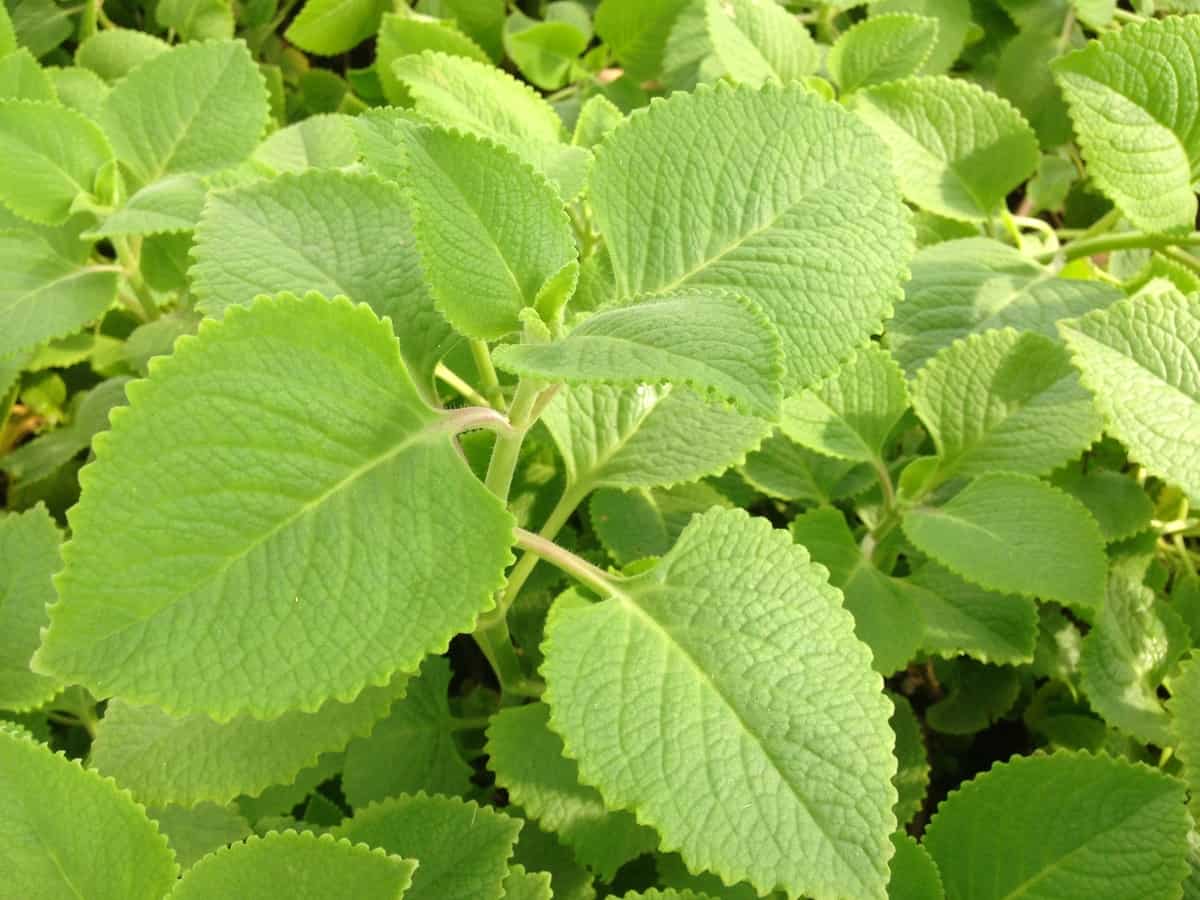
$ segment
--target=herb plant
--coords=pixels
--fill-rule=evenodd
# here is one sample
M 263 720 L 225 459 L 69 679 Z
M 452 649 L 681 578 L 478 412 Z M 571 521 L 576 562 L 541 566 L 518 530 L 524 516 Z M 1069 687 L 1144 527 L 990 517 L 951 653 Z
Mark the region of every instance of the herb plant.
M 0 5 L 0 632 L 0 895 L 24 898 L 396 898 L 462 900 L 577 898 L 1175 898 L 1200 896 L 1200 520 L 1200 232 L 1200 19 L 1183 0 L 879 0 L 875 3 L 666 0 L 375 3 L 184 0 L 63 7 L 46 0 Z

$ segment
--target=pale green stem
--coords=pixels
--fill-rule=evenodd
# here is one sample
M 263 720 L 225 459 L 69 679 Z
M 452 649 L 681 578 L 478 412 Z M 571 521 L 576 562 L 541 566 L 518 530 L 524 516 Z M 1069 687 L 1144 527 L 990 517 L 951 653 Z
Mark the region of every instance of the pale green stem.
M 1193 233 L 1185 235 L 1159 235 L 1136 232 L 1117 234 L 1110 234 L 1073 241 L 1057 252 L 1049 251 L 1039 254 L 1036 258 L 1039 262 L 1049 263 L 1057 257 L 1066 262 L 1098 254 L 1122 250 L 1139 249 L 1149 249 L 1163 251 L 1179 246 L 1200 246 L 1200 233 Z
M 158 316 L 158 308 L 141 275 L 139 254 L 134 251 L 126 238 L 122 237 L 112 237 L 111 242 L 115 250 L 126 280 L 133 291 L 138 303 L 142 317 L 146 320 L 152 320 Z
M 491 403 L 462 378 L 442 363 L 438 363 L 435 369 L 435 376 L 456 391 L 466 399 L 477 406 L 491 406 Z
M 513 476 L 525 435 L 534 420 L 532 415 L 540 393 L 539 383 L 529 380 L 522 380 L 518 385 L 509 412 L 509 422 L 513 430 L 511 434 L 498 436 L 494 447 L 485 481 L 487 488 L 503 501 L 507 502 Z
M 617 578 L 609 574 L 573 553 L 550 541 L 524 529 L 516 528 L 517 545 L 555 566 L 602 596 L 610 596 L 621 593 Z
M 489 347 L 485 341 L 475 339 L 470 341 L 470 345 L 474 361 L 482 382 L 482 392 L 492 406 L 498 409 L 504 409 L 504 401 L 497 374 L 491 359 Z

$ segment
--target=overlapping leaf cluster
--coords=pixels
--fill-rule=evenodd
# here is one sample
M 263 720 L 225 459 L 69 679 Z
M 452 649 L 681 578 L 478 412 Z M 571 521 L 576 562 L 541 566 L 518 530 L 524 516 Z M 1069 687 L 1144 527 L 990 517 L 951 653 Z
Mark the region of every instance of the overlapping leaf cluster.
M 0 18 L 0 474 L 0 869 L 19 896 L 478 898 L 1175 898 L 1200 893 L 1200 576 L 1200 263 L 1194 186 L 1200 166 L 1200 20 L 1181 4 L 998 0 L 470 2 L 370 3 L 177 0 L 76 9 L 44 0 L 6 0 Z

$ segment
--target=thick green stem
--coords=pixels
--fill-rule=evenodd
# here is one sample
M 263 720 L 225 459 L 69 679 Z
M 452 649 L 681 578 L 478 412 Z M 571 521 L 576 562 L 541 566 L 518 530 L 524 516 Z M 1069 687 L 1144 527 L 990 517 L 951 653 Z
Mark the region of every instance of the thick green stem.
M 503 501 L 507 502 L 513 476 L 525 435 L 535 420 L 533 415 L 540 392 L 540 385 L 534 381 L 522 380 L 518 385 L 509 412 L 509 422 L 514 432 L 508 435 L 498 435 L 492 454 L 485 482 L 488 489 Z
M 508 630 L 506 621 L 502 618 L 492 622 L 485 627 L 479 627 L 471 635 L 495 673 L 502 694 L 510 698 L 514 696 L 537 696 L 541 691 L 526 679 Z
M 490 351 L 486 342 L 481 340 L 471 340 L 470 345 L 474 361 L 482 383 L 482 392 L 492 406 L 498 409 L 504 409 L 504 402 L 503 393 L 500 387 L 497 374 L 491 359 Z
M 1178 246 L 1200 246 L 1200 233 L 1195 232 L 1184 235 L 1147 234 L 1140 232 L 1129 232 L 1117 234 L 1108 234 L 1073 241 L 1057 252 L 1049 251 L 1038 255 L 1036 259 L 1042 263 L 1048 263 L 1059 257 L 1068 262 L 1077 259 L 1114 251 L 1136 249 L 1166 250 Z

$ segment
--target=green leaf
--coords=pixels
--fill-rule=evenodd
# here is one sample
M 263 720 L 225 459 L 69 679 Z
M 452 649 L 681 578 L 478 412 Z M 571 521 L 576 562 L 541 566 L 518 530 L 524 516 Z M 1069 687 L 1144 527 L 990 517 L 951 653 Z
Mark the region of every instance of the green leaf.
M 495 67 L 462 57 L 427 51 L 416 55 L 403 56 L 392 64 L 393 73 L 411 94 L 416 112 L 444 128 L 463 130 L 506 146 L 554 183 L 563 199 L 571 199 L 580 192 L 586 179 L 590 154 L 581 148 L 566 145 L 563 125 L 554 109 L 531 88 Z
M 51 236 L 28 231 L 0 231 L 0 270 L 6 274 L 0 285 L 0 358 L 20 352 L 48 340 L 68 335 L 102 315 L 116 299 L 118 276 L 117 266 L 86 263 L 86 248 L 78 244 L 83 253 L 73 252 Z
M 970 735 L 988 728 L 1008 713 L 1019 697 L 1021 686 L 1016 669 L 982 664 L 964 657 L 943 664 L 935 671 L 945 691 L 946 696 L 926 709 L 926 723 L 933 731 L 953 735 Z
M 830 376 L 811 388 L 789 398 L 784 403 L 781 429 L 791 440 L 824 454 L 854 461 L 873 462 L 881 460 L 886 439 L 908 407 L 908 395 L 903 374 L 888 353 L 873 343 L 858 350 Z
M 757 447 L 769 427 L 764 421 L 744 416 L 731 409 L 705 403 L 700 397 L 684 388 L 671 386 L 624 388 L 582 385 L 562 388 L 546 408 L 541 420 L 550 432 L 562 456 L 568 483 L 585 492 L 596 487 L 632 488 L 668 486 L 716 474 L 741 461 L 749 451 Z
M 572 3 L 547 4 L 545 20 L 532 19 L 516 8 L 509 14 L 503 33 L 503 40 L 506 53 L 527 80 L 542 90 L 553 91 L 563 87 L 569 78 L 574 62 L 586 50 L 591 38 L 590 21 L 585 11 L 582 19 L 555 18 L 556 9 L 572 9 L 576 5 Z
M 234 16 L 229 0 L 160 0 L 155 8 L 155 17 L 163 28 L 173 29 L 182 40 L 228 39 L 233 37 L 235 25 Z
M 889 723 L 895 734 L 895 755 L 899 766 L 893 779 L 898 795 L 895 811 L 899 827 L 905 827 L 923 808 L 930 779 L 930 766 L 927 757 L 921 725 L 914 712 L 911 704 L 904 696 L 888 692 L 888 696 L 894 707 Z
M 609 554 L 620 567 L 638 560 L 665 554 L 694 515 L 704 512 L 714 506 L 731 506 L 730 502 L 706 482 L 679 485 L 668 489 L 636 489 L 624 491 L 610 488 L 603 488 L 593 493 L 589 504 L 590 522 L 597 536 Z
M 1129 447 L 1131 457 L 1153 473 L 1181 487 L 1194 500 L 1200 502 L 1200 302 L 1195 294 L 1187 297 L 1172 291 L 1158 295 L 1132 298 L 1058 326 L 1082 374 L 1083 383 L 1092 390 L 1105 417 L 1108 431 Z
M 351 738 L 368 734 L 405 690 L 406 676 L 400 675 L 383 687 L 368 686 L 349 704 L 330 700 L 313 713 L 292 711 L 270 721 L 243 716 L 221 724 L 201 714 L 175 718 L 153 706 L 135 706 L 120 698 L 110 699 L 105 716 L 97 728 L 90 759 L 92 765 L 130 789 L 138 799 L 150 805 L 177 803 L 189 806 L 202 801 L 225 803 L 242 794 L 255 796 L 272 785 L 291 782 L 302 769 L 315 764 L 322 753 L 340 751 Z
M 267 719 L 291 710 L 313 712 L 328 699 L 350 702 L 368 684 L 383 684 L 396 672 L 413 672 L 426 654 L 443 650 L 453 634 L 471 630 L 510 560 L 512 518 L 471 473 L 453 441 L 454 415 L 430 409 L 418 396 L 389 329 L 366 307 L 311 295 L 260 299 L 251 309 L 231 308 L 222 322 L 206 323 L 198 337 L 179 339 L 174 355 L 151 366 L 151 379 L 129 385 L 130 403 L 95 447 L 97 462 L 83 475 L 83 496 L 74 510 L 49 631 L 36 658 L 41 667 L 93 688 L 93 694 L 158 705 L 174 715 L 203 712 L 222 722 L 244 713 Z M 147 478 L 146 453 L 169 478 Z M 469 514 L 474 527 L 464 534 L 460 520 Z M 310 564 L 319 544 L 320 565 Z
M 563 742 L 548 726 L 549 709 L 545 704 L 536 703 L 522 707 L 502 710 L 489 725 L 486 751 L 489 757 L 489 767 L 496 775 L 497 784 L 506 790 L 511 800 L 572 848 L 577 859 L 594 871 L 603 881 L 611 881 L 616 870 L 626 862 L 658 847 L 658 834 L 638 824 L 631 812 L 608 810 L 596 789 L 580 784 L 576 763 L 564 756 Z
M 945 895 L 937 868 L 927 851 L 906 833 L 896 832 L 891 839 L 896 852 L 890 862 L 890 877 L 888 885 L 888 900 L 943 900 Z
M 755 305 L 741 296 L 710 291 L 684 291 L 664 296 L 657 296 L 595 313 L 576 326 L 565 339 L 546 344 L 512 345 L 498 348 L 494 355 L 496 366 L 521 376 L 571 384 L 600 383 L 624 385 L 669 383 L 684 384 L 712 400 L 729 400 L 745 413 L 767 419 L 777 418 L 782 397 L 779 382 L 783 367 L 779 340 L 772 325 Z
M 317 291 L 332 296 L 340 294 L 371 306 L 378 315 L 390 317 L 401 343 L 404 361 L 423 392 L 430 393 L 433 369 L 455 339 L 448 325 L 434 307 L 422 276 L 409 213 L 401 190 L 370 175 L 317 170 L 211 194 L 196 230 L 195 263 L 190 273 L 200 311 L 217 316 L 233 306 L 248 304 L 260 293 Z
M 44 56 L 53 50 L 74 33 L 76 24 L 72 17 L 73 10 L 69 7 L 61 7 L 50 0 L 13 0 L 9 6 L 12 23 L 18 43 L 25 46 L 37 57 Z
M 1171 698 L 1166 705 L 1171 718 L 1171 746 L 1175 747 L 1176 755 L 1183 764 L 1182 774 L 1190 787 L 1190 805 L 1194 816 L 1200 809 L 1200 658 L 1194 656 L 1181 666 L 1178 675 L 1170 680 Z
M 924 590 L 916 597 L 924 627 L 924 634 L 920 646 L 926 652 L 949 658 L 964 654 L 985 663 L 1012 664 L 1032 662 L 1037 638 L 1038 611 L 1035 603 L 1027 597 L 995 593 L 969 583 L 934 563 L 927 563 L 915 571 L 909 580 Z
M 1040 476 L 1078 455 L 1100 436 L 1103 424 L 1092 397 L 1082 385 L 1064 346 L 1042 335 L 1005 328 L 968 336 L 943 349 L 920 370 L 913 384 L 913 405 L 938 448 L 940 478 L 969 477 L 999 470 Z
M 118 156 L 144 185 L 164 175 L 185 172 L 207 174 L 243 161 L 257 145 L 269 118 L 265 82 L 244 43 L 229 40 L 181 44 L 140 64 L 112 88 L 101 111 L 101 123 Z
M 31 53 L 24 47 L 16 52 L 0 58 L 0 100 L 14 100 L 39 101 L 54 104 L 57 100 L 53 86 L 47 74 L 38 64 Z
M 1195 18 L 1169 18 L 1116 29 L 1054 63 L 1053 69 L 1068 105 L 1090 177 L 1135 226 L 1150 231 L 1192 229 L 1198 206 L 1192 185 L 1200 171 L 1200 120 L 1190 111 L 1200 100 L 1200 87 L 1189 73 L 1200 65 L 1200 28 Z M 1167 92 L 1154 87 L 1159 78 L 1169 78 L 1173 88 Z
M 889 675 L 906 665 L 918 649 L 923 631 L 916 590 L 908 584 L 881 571 L 861 552 L 840 511 L 829 507 L 821 507 L 805 513 L 793 520 L 790 529 L 797 542 L 806 547 L 814 560 L 830 569 L 830 584 L 842 590 L 845 606 L 855 618 L 855 634 L 872 650 L 874 668 L 883 675 Z
M 59 554 L 60 533 L 44 507 L 39 506 L 20 514 L 11 514 L 0 517 L 0 619 L 0 709 L 23 711 L 35 708 L 52 698 L 61 685 L 53 679 L 33 673 L 28 663 L 40 641 L 40 629 L 47 623 L 46 606 L 56 598 L 51 578 L 61 565 Z
M 970 0 L 880 0 L 871 4 L 870 13 L 872 17 L 895 13 L 911 13 L 934 19 L 938 22 L 937 42 L 923 66 L 923 74 L 936 75 L 948 71 L 964 49 L 972 24 L 973 8 Z M 843 0 L 838 0 L 844 5 L 851 5 Z
M 1079 466 L 1071 466 L 1053 474 L 1051 482 L 1083 503 L 1097 520 L 1106 543 L 1129 538 L 1149 527 L 1154 513 L 1154 504 L 1144 489 L 1131 475 L 1095 468 L 1085 472 Z
M 439 7 L 451 17 L 458 27 L 488 53 L 495 62 L 502 61 L 504 54 L 501 34 L 506 15 L 506 0 L 440 0 Z
M 553 187 L 506 147 L 471 135 L 439 128 L 417 126 L 409 120 L 384 114 L 362 118 L 359 132 L 365 159 L 379 174 L 400 184 L 412 199 L 413 227 L 424 271 L 439 310 L 462 334 L 481 339 L 496 339 L 521 328 L 520 312 L 534 304 L 541 289 L 577 257 L 570 222 Z
M 159 830 L 166 836 L 180 866 L 185 871 L 204 856 L 221 847 L 244 840 L 252 833 L 249 823 L 241 816 L 233 806 L 221 806 L 211 803 L 203 803 L 190 808 L 176 805 L 147 809 L 148 816 L 158 823 Z
M 1187 628 L 1171 608 L 1140 583 L 1141 579 L 1126 567 L 1115 566 L 1110 574 L 1105 600 L 1093 628 L 1083 640 L 1079 662 L 1081 686 L 1092 706 L 1107 722 L 1145 742 L 1163 747 L 1171 745 L 1170 721 L 1157 692 L 1170 667 L 1176 663 L 1189 644 Z
M 499 900 L 513 846 L 521 829 L 521 821 L 494 810 L 454 798 L 418 794 L 389 799 L 361 810 L 333 831 L 335 835 L 416 859 L 420 863 L 405 900 Z
M 512 865 L 504 880 L 502 897 L 506 900 L 550 900 L 554 896 L 551 884 L 551 875 L 546 872 L 527 872 L 522 865 Z
M 0 179 L 0 200 L 19 215 L 42 224 L 58 225 L 67 221 L 75 198 L 91 193 L 98 169 L 112 158 L 113 152 L 100 129 L 82 114 L 53 103 L 0 101 L 0 154 L 5 158 L 10 174 Z
M 272 133 L 254 152 L 252 160 L 273 174 L 300 173 L 313 168 L 335 169 L 352 165 L 359 157 L 353 117 L 337 114 L 317 114 L 309 117 Z
M 902 528 L 917 548 L 968 580 L 991 590 L 1059 601 L 1088 614 L 1101 606 L 1106 566 L 1103 541 L 1099 528 L 1083 505 L 1070 496 L 1032 477 L 1006 473 L 989 473 L 976 479 L 941 507 L 914 507 L 905 513 Z
M 944 801 L 925 832 L 924 844 L 939 869 L 948 896 L 988 900 L 1021 896 L 1099 900 L 1178 896 L 1178 885 L 1188 872 L 1184 856 L 1189 826 L 1182 783 L 1145 766 L 1105 756 L 1060 752 L 1048 756 L 1016 757 L 971 780 Z
M 169 50 L 171 45 L 145 32 L 124 28 L 103 29 L 84 40 L 75 51 L 75 64 L 93 72 L 109 83 L 114 83 L 122 79 L 141 64 Z
M 426 18 L 403 11 L 397 13 L 386 13 L 382 18 L 376 44 L 376 58 L 375 67 L 387 101 L 396 106 L 411 106 L 412 97 L 393 71 L 392 64 L 399 58 L 429 50 L 472 59 L 484 64 L 491 64 L 487 54 L 476 42 L 456 28 L 451 22 Z
M 846 112 L 795 87 L 754 89 L 718 86 L 672 97 L 635 113 L 600 146 L 590 187 L 595 216 L 612 258 L 619 298 L 686 287 L 741 293 L 761 307 L 781 334 L 785 360 L 784 389 L 791 392 L 825 375 L 874 332 L 899 296 L 899 281 L 912 246 L 904 209 L 886 160 L 886 149 Z M 673 147 L 668 165 L 662 147 Z
M 661 73 L 664 52 L 669 35 L 679 15 L 689 4 L 691 0 L 603 0 L 596 12 L 594 24 L 598 34 L 633 80 L 640 82 L 657 78 Z
M 416 862 L 322 835 L 288 830 L 281 833 L 273 832 L 264 837 L 252 836 L 247 841 L 205 857 L 185 873 L 170 895 L 170 900 L 221 900 L 235 896 L 243 900 L 270 900 L 284 894 L 296 900 L 324 900 L 336 896 L 352 896 L 358 900 L 397 900 L 415 895 L 405 890 L 413 879 Z
M 1062 53 L 1061 26 L 1051 28 L 1033 28 L 1021 32 L 1006 44 L 998 59 L 994 90 L 1017 108 L 1035 130 L 1042 147 L 1051 148 L 1066 144 L 1072 137 L 1067 107 L 1052 73 L 1051 65 Z
M 936 19 L 905 13 L 895 13 L 876 16 L 862 20 L 838 37 L 827 56 L 826 67 L 844 95 L 865 87 L 901 79 L 917 74 L 928 59 L 937 41 L 938 23 Z
M 663 561 L 642 575 L 616 582 L 602 604 L 558 601 L 550 614 L 543 667 L 552 728 L 563 736 L 567 754 L 578 761 L 581 780 L 597 787 L 609 807 L 638 809 L 639 819 L 660 831 L 663 850 L 679 850 L 691 868 L 712 870 L 729 883 L 744 879 L 763 892 L 779 887 L 793 894 L 883 896 L 894 816 L 892 735 L 886 723 L 889 710 L 865 648 L 852 636 L 852 621 L 817 565 L 785 534 L 739 511 L 717 509 L 695 518 Z M 702 743 L 686 737 L 704 733 Z
M 5 56 L 17 50 L 18 46 L 16 35 L 10 15 L 6 8 L 0 8 L 0 57 Z
M 912 262 L 912 280 L 906 284 L 906 296 L 888 327 L 887 345 L 909 376 L 915 375 L 939 350 L 968 335 L 1006 326 L 1058 338 L 1055 322 L 1106 307 L 1123 295 L 1119 289 L 1103 282 L 1059 279 L 1013 248 L 980 237 L 946 242 L 921 250 Z
M 543 831 L 533 821 L 524 821 L 512 860 L 514 865 L 519 863 L 530 871 L 545 871 L 550 873 L 554 900 L 593 900 L 596 896 L 592 875 L 577 862 L 572 852 L 558 841 L 556 837 Z
M 302 10 L 292 21 L 284 34 L 287 40 L 304 50 L 318 55 L 333 56 L 350 50 L 378 30 L 382 14 L 391 6 L 384 0 L 307 0 Z
M 52 68 L 46 69 L 60 103 L 64 106 L 82 113 L 94 121 L 99 121 L 100 110 L 109 91 L 109 87 L 100 77 L 90 70 L 77 67 L 69 68 Z
M 21 897 L 36 900 L 84 896 L 98 900 L 161 900 L 175 882 L 178 870 L 167 842 L 137 804 L 110 779 L 103 778 L 28 737 L 0 725 L 0 870 L 5 873 L 6 886 L 19 888 Z
M 850 104 L 890 147 L 902 189 L 908 200 L 937 214 L 966 221 L 986 220 L 998 214 L 1007 194 L 1035 172 L 1039 159 L 1037 137 L 1019 112 L 1006 101 L 966 81 L 939 77 L 921 77 L 870 87 L 855 94 Z
M 759 448 L 747 456 L 740 470 L 748 482 L 763 493 L 779 499 L 818 505 L 828 504 L 854 495 L 869 486 L 875 477 L 869 467 L 816 453 L 792 441 L 782 434 L 775 433 L 763 440 Z
M 669 70 L 683 66 L 690 73 L 681 80 L 668 70 L 665 78 L 675 87 L 690 89 L 698 82 L 714 81 L 721 78 L 757 87 L 768 81 L 785 82 L 795 81 L 817 70 L 820 55 L 807 29 L 792 15 L 774 3 L 765 4 L 749 0 L 704 0 L 686 12 L 688 18 L 697 17 L 697 35 L 687 28 L 676 28 L 669 37 L 666 48 L 666 66 Z
M 194 229 L 202 213 L 207 193 L 205 183 L 198 176 L 185 174 L 164 177 L 147 185 L 132 195 L 125 204 L 84 236 L 90 239 L 123 235 L 144 235 L 190 231 Z
M 448 705 L 448 691 L 451 675 L 448 661 L 440 657 L 428 657 L 423 663 L 419 675 L 410 680 L 404 697 L 395 701 L 390 712 L 375 725 L 369 736 L 356 739 L 347 746 L 342 778 L 342 788 L 350 805 L 356 808 L 403 793 L 415 793 L 422 790 L 453 795 L 465 794 L 470 790 L 472 770 L 463 760 L 456 746 L 453 733 L 454 723 Z

